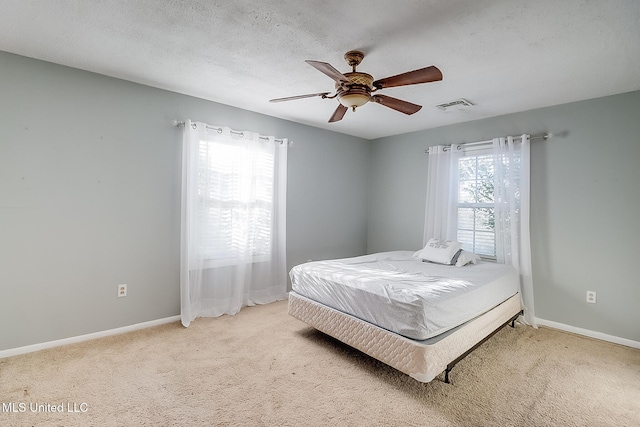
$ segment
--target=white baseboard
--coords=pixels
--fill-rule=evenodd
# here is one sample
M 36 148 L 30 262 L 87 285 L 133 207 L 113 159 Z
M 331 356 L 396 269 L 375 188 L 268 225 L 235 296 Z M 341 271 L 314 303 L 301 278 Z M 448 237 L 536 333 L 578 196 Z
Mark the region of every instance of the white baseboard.
M 631 340 L 602 333 L 572 326 L 556 322 L 538 318 L 535 319 L 538 325 L 552 328 L 601 340 L 634 348 L 640 349 L 640 342 Z
M 56 347 L 124 333 L 169 323 L 180 321 L 180 315 L 170 317 L 136 324 L 104 331 L 73 337 L 11 349 L 0 351 L 0 358 L 4 358 L 37 351 Z M 535 318 L 538 325 L 552 328 L 626 346 L 634 348 L 640 349 L 640 342 L 585 329 L 539 318 Z
M 95 339 L 124 333 L 160 325 L 180 321 L 180 315 L 169 317 L 118 328 L 84 335 L 78 336 L 37 344 L 11 349 L 0 351 L 0 358 L 4 358 L 37 351 L 65 345 L 82 342 Z

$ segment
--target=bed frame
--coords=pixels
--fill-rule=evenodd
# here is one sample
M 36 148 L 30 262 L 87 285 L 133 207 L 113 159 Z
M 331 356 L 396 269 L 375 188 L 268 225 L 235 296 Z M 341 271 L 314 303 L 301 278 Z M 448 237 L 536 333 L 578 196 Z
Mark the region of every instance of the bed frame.
M 522 313 L 519 293 L 513 296 L 489 311 L 462 325 L 436 337 L 422 341 L 412 340 L 362 320 L 309 299 L 292 291 L 289 295 L 288 311 L 290 315 L 323 332 L 404 373 L 421 382 L 430 382 L 444 371 L 446 383 L 450 383 L 449 374 L 455 365 L 510 322 L 513 327 L 515 321 Z

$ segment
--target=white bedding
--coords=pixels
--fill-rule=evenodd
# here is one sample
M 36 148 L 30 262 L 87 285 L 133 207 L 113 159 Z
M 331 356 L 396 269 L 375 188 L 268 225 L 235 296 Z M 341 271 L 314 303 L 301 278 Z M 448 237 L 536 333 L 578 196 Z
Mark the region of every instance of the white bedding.
M 425 340 L 443 333 L 486 312 L 516 294 L 520 288 L 517 272 L 510 266 L 487 262 L 461 267 L 447 266 L 424 262 L 412 257 L 412 251 L 394 251 L 337 260 L 310 262 L 296 266 L 291 270 L 292 290 L 308 298 L 396 333 L 415 340 Z

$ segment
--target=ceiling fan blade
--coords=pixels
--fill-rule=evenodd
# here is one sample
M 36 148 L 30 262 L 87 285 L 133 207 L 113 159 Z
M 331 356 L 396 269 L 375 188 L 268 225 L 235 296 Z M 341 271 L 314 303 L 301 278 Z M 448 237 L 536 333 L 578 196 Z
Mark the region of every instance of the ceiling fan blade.
M 372 97 L 373 101 L 380 104 L 398 111 L 408 115 L 414 114 L 422 108 L 422 106 L 405 101 L 395 98 L 384 95 L 374 95 Z
M 442 80 L 443 77 L 441 71 L 435 66 L 428 67 L 408 72 L 374 81 L 373 86 L 379 89 L 390 87 L 402 86 L 432 82 Z
M 331 78 L 337 82 L 350 83 L 346 76 L 341 73 L 330 64 L 328 63 L 310 60 L 306 60 L 307 63 L 323 73 Z
M 340 121 L 344 116 L 348 108 L 341 104 L 338 105 L 338 106 L 331 117 L 328 121 L 330 123 Z
M 321 96 L 324 97 L 330 93 L 331 92 L 325 92 L 321 93 L 318 93 L 301 95 L 282 98 L 272 99 L 268 102 L 280 102 L 294 100 L 313 97 L 317 96 Z

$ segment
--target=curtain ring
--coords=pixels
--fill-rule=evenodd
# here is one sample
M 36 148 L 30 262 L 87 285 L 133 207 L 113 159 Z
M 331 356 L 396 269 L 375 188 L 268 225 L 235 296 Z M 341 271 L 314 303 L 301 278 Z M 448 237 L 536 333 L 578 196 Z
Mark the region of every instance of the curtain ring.
M 218 128 L 217 131 L 218 134 L 222 134 L 222 128 Z
M 239 136 L 241 137 L 239 138 L 244 138 L 244 132 L 240 132 Z
M 195 123 L 191 123 L 192 130 L 193 128 L 194 130 L 197 129 L 197 124 Z

